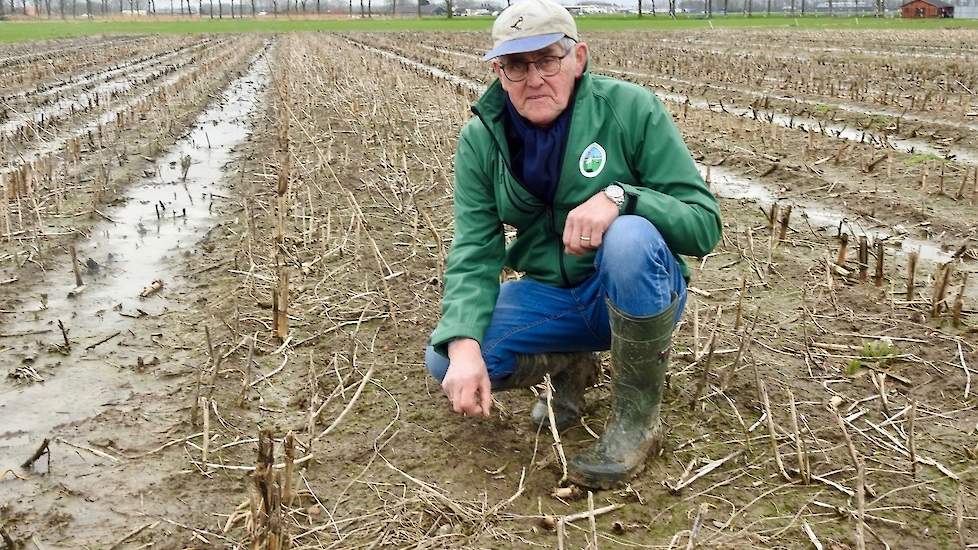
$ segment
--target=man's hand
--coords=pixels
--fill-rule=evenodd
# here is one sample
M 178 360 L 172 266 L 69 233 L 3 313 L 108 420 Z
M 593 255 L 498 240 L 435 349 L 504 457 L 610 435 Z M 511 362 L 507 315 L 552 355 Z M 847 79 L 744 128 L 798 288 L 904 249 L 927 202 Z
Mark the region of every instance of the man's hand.
M 602 191 L 569 212 L 563 231 L 563 241 L 565 253 L 573 255 L 582 255 L 601 246 L 604 233 L 610 225 L 619 214 L 619 207 Z
M 485 363 L 482 357 L 480 344 L 476 341 L 471 339 L 459 339 L 450 343 L 448 347 L 449 357 L 449 368 L 442 383 L 443 390 L 450 401 L 454 412 L 470 416 L 482 415 L 488 417 L 491 409 L 491 385 Z

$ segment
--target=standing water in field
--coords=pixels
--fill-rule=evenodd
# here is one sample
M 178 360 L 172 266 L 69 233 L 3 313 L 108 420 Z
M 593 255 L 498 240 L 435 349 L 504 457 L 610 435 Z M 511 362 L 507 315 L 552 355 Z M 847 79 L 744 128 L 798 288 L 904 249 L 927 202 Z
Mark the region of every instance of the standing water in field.
M 214 201 L 222 200 L 224 168 L 233 158 L 234 150 L 246 140 L 268 79 L 268 64 L 264 51 L 250 64 L 245 73 L 230 84 L 219 99 L 202 113 L 185 136 L 156 162 L 156 169 L 131 187 L 122 206 L 101 211 L 107 219 L 95 225 L 88 239 L 77 241 L 78 266 L 84 285 L 77 289 L 70 261 L 47 273 L 45 281 L 27 292 L 16 311 L 0 313 L 3 336 L 0 340 L 0 353 L 11 376 L 0 381 L 0 455 L 24 460 L 42 440 L 58 428 L 93 417 L 107 404 L 125 401 L 134 390 L 153 390 L 153 381 L 132 373 L 144 365 L 155 366 L 154 354 L 171 337 L 162 330 L 164 316 L 181 305 L 167 297 L 173 287 L 180 256 L 188 253 L 214 221 L 211 212 Z

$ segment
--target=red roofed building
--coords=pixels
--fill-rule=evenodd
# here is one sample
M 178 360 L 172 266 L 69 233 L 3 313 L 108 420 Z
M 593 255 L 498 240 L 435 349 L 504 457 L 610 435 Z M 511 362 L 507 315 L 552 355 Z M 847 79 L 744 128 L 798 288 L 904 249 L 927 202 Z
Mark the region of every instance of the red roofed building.
M 941 0 L 910 0 L 901 6 L 902 18 L 954 18 L 954 6 Z

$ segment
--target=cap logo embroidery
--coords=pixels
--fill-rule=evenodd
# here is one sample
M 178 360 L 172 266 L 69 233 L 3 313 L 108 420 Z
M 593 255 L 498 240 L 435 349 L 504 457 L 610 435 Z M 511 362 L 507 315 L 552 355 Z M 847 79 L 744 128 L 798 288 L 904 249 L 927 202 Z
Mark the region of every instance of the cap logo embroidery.
M 593 178 L 600 174 L 606 163 L 606 153 L 604 149 L 600 144 L 593 142 L 584 149 L 579 161 L 579 168 L 582 175 L 589 178 Z
M 522 23 L 524 18 L 521 16 L 509 27 L 515 30 L 522 30 L 520 26 Z

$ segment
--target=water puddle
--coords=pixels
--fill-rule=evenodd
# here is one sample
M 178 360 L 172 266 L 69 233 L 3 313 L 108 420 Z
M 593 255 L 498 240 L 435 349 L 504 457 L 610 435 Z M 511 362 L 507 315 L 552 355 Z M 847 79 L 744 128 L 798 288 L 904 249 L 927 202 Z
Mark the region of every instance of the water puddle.
M 109 219 L 96 224 L 90 238 L 76 243 L 85 288 L 72 299 L 67 296 L 76 284 L 69 262 L 48 273 L 43 283 L 26 295 L 18 313 L 1 313 L 4 338 L 0 338 L 0 356 L 5 357 L 4 375 L 17 369 L 28 377 L 32 370 L 44 382 L 22 383 L 0 382 L 0 456 L 26 457 L 28 437 L 36 440 L 61 425 L 90 418 L 109 403 L 123 401 L 135 390 L 142 389 L 141 377 L 132 375 L 140 359 L 152 366 L 156 340 L 167 340 L 161 318 L 180 305 L 167 297 L 173 291 L 179 255 L 187 253 L 213 221 L 210 211 L 213 199 L 223 191 L 224 166 L 233 159 L 234 149 L 246 141 L 270 73 L 264 51 L 250 64 L 245 74 L 231 83 L 217 100 L 197 119 L 191 130 L 157 161 L 157 172 L 132 186 L 123 205 L 103 211 Z M 58 320 L 70 331 L 71 349 L 61 354 L 56 348 L 64 343 Z M 139 296 L 157 280 L 162 281 L 163 289 Z M 187 178 L 181 177 L 189 159 Z
M 816 201 L 803 201 L 793 200 L 787 203 L 792 205 L 792 220 L 804 218 L 812 229 L 823 231 L 828 235 L 834 237 L 841 231 L 856 237 L 865 236 L 871 241 L 882 240 L 888 244 L 898 256 L 904 256 L 915 251 L 922 260 L 940 263 L 951 261 L 956 250 L 937 241 L 910 237 L 906 228 L 886 226 L 860 215 L 829 207 Z M 769 187 L 745 178 L 723 167 L 711 166 L 709 172 L 711 190 L 720 198 L 754 201 L 766 210 L 779 201 L 777 193 Z M 707 173 L 706 166 L 697 165 L 705 179 Z M 969 271 L 978 271 L 978 266 L 972 265 L 962 270 Z

